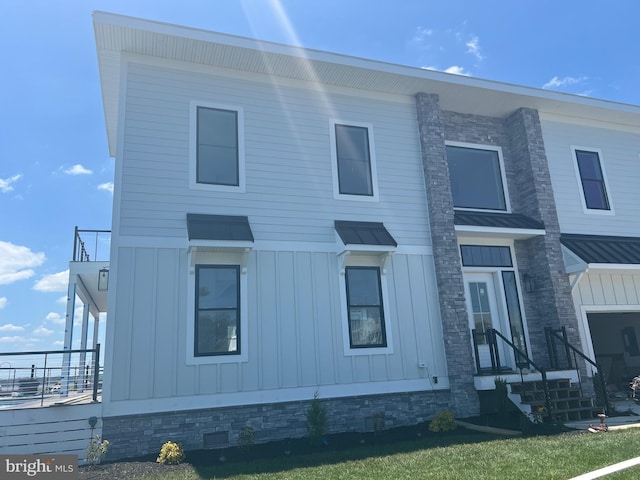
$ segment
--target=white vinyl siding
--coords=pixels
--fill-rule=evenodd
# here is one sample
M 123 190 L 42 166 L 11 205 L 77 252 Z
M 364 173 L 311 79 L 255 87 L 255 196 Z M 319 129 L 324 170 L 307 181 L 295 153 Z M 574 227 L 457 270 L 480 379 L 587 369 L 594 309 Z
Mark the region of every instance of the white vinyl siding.
M 111 401 L 159 399 L 242 392 L 246 403 L 259 402 L 261 392 L 274 389 L 330 386 L 369 383 L 382 394 L 388 382 L 422 382 L 420 389 L 441 388 L 447 382 L 431 385 L 431 377 L 447 378 L 432 256 L 395 254 L 387 265 L 387 304 L 395 349 L 393 354 L 348 356 L 343 352 L 343 334 L 338 263 L 334 252 L 299 252 L 251 251 L 247 259 L 247 361 L 189 365 L 186 361 L 188 344 L 188 302 L 192 302 L 187 285 L 188 253 L 179 249 L 120 248 L 117 261 L 118 279 L 115 294 L 119 299 L 114 312 L 112 369 L 120 373 L 112 378 Z
M 630 236 L 640 236 L 640 224 L 637 213 L 640 202 L 640 191 L 637 187 L 640 183 L 640 131 L 636 132 L 615 129 L 613 125 L 609 128 L 554 121 L 542 118 L 542 125 L 545 147 L 561 231 L 565 233 L 579 233 L 599 235 Z M 615 214 L 605 210 L 603 214 L 594 215 L 592 210 L 586 211 L 571 147 L 578 149 L 592 150 L 597 149 L 606 178 L 607 195 L 610 203 L 615 209 Z
M 128 69 L 123 144 L 121 202 L 119 235 L 185 238 L 185 212 L 236 215 L 251 215 L 251 224 L 256 239 L 271 241 L 334 242 L 333 220 L 339 219 L 383 222 L 401 245 L 430 245 L 428 217 L 413 97 L 397 97 L 397 101 L 381 100 L 312 89 L 301 83 L 299 88 L 274 85 L 266 77 L 264 83 L 174 70 L 142 64 L 130 64 Z M 242 108 L 244 119 L 245 194 L 231 191 L 211 191 L 189 188 L 190 122 L 190 106 L 193 101 Z M 369 202 L 350 202 L 334 198 L 329 125 L 332 118 L 342 118 L 371 125 L 375 132 L 378 201 L 374 209 Z

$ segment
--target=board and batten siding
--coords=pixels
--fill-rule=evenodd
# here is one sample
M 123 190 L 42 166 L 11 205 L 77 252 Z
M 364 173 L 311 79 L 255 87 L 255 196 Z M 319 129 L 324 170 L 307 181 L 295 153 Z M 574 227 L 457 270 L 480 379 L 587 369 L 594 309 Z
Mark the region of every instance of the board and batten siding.
M 577 306 L 585 307 L 594 306 L 628 306 L 640 305 L 640 272 L 636 273 L 622 273 L 611 271 L 599 273 L 591 271 L 582 276 L 573 291 L 574 300 Z
M 640 200 L 640 130 L 609 128 L 585 125 L 551 120 L 543 116 L 541 121 L 546 151 L 560 226 L 563 233 L 581 233 L 595 235 L 640 236 L 640 222 L 638 222 L 638 207 Z M 582 205 L 580 188 L 571 146 L 598 150 L 602 153 L 600 160 L 608 181 L 608 196 L 614 214 L 585 213 Z
M 340 304 L 339 268 L 335 252 L 251 251 L 247 259 L 248 308 L 248 362 L 187 365 L 187 322 L 194 322 L 193 318 L 187 318 L 187 302 L 194 302 L 187 291 L 188 257 L 185 249 L 120 247 L 118 257 L 118 281 L 114 291 L 118 299 L 115 312 L 109 314 L 113 322 L 113 375 L 110 391 L 110 400 L 105 409 L 121 401 L 169 400 L 175 409 L 193 408 L 194 403 L 184 399 L 205 396 L 209 407 L 216 406 L 223 394 L 242 393 L 242 398 L 233 400 L 239 404 L 261 403 L 261 392 L 282 390 L 282 400 L 288 400 L 286 389 L 309 387 L 313 390 L 327 386 L 365 384 L 375 385 L 373 393 L 389 391 L 388 382 L 419 382 L 423 391 L 446 386 L 446 368 L 432 256 L 394 254 L 387 265 L 388 295 L 384 298 L 389 308 L 394 350 L 392 354 L 360 355 L 345 355 L 343 348 L 343 322 Z M 439 385 L 432 385 L 434 375 L 441 379 Z
M 333 242 L 335 235 L 331 227 L 335 219 L 383 222 L 400 245 L 431 245 L 414 100 L 410 96 L 378 99 L 311 87 L 303 83 L 280 85 L 266 77 L 237 78 L 166 68 L 162 66 L 130 63 L 127 71 L 126 104 L 122 166 L 121 202 L 119 213 L 119 235 L 132 236 L 185 238 L 185 212 L 249 216 L 256 241 Z M 246 193 L 218 192 L 189 188 L 189 111 L 192 100 L 241 107 L 244 113 Z M 379 202 L 334 199 L 330 139 L 330 120 L 371 124 L 376 159 Z

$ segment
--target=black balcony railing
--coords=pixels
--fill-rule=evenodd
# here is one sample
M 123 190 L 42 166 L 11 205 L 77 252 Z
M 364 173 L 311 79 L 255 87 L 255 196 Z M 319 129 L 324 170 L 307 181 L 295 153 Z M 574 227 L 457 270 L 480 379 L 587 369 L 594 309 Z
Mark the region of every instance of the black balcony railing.
M 109 261 L 111 232 L 110 230 L 85 230 L 79 229 L 76 225 L 75 230 L 72 262 L 106 261 Z
M 40 406 L 44 405 L 45 398 L 65 392 L 73 391 L 78 392 L 91 392 L 93 402 L 98 402 L 98 393 L 101 386 L 100 343 L 93 349 L 60 350 L 44 351 L 16 352 L 0 352 L 0 405 L 4 402 L 17 401 L 21 402 L 40 399 Z

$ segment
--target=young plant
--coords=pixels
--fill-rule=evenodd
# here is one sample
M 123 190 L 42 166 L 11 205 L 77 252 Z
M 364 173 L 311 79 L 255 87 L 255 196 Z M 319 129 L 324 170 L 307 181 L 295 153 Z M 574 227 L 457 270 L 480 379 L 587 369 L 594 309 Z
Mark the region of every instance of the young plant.
M 321 402 L 317 391 L 316 391 L 313 399 L 306 415 L 306 426 L 309 436 L 310 442 L 314 445 L 321 445 L 326 428 L 327 420 L 327 416 L 326 407 Z
M 429 430 L 433 432 L 443 432 L 455 430 L 457 426 L 455 419 L 452 413 L 448 411 L 441 411 L 436 414 L 434 418 L 431 422 L 429 426 Z
M 185 456 L 184 452 L 180 444 L 174 442 L 168 441 L 162 447 L 159 455 L 156 462 L 167 465 L 173 465 L 181 463 L 184 460 Z
M 86 462 L 89 465 L 96 465 L 100 463 L 102 459 L 106 454 L 108 450 L 109 442 L 106 440 L 101 441 L 100 436 L 96 434 L 91 439 L 88 444 Z
M 242 449 L 247 450 L 253 445 L 255 441 L 254 434 L 254 429 L 250 426 L 244 426 L 241 430 L 239 436 L 239 445 Z

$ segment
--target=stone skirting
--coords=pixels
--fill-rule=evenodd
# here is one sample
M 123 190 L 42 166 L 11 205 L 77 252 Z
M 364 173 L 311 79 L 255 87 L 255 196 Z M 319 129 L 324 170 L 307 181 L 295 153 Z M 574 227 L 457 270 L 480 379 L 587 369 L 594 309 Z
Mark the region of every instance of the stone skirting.
M 310 405 L 310 400 L 269 404 L 167 412 L 103 418 L 102 438 L 111 442 L 106 460 L 115 460 L 159 453 L 161 446 L 169 440 L 181 443 L 185 450 L 232 447 L 238 445 L 239 435 L 243 427 L 249 426 L 254 430 L 255 444 L 307 436 L 306 423 L 306 413 Z M 328 433 L 373 431 L 374 422 L 378 425 L 382 417 L 385 428 L 415 425 L 430 419 L 439 411 L 450 409 L 450 390 L 412 392 L 325 399 L 320 400 L 327 409 Z

